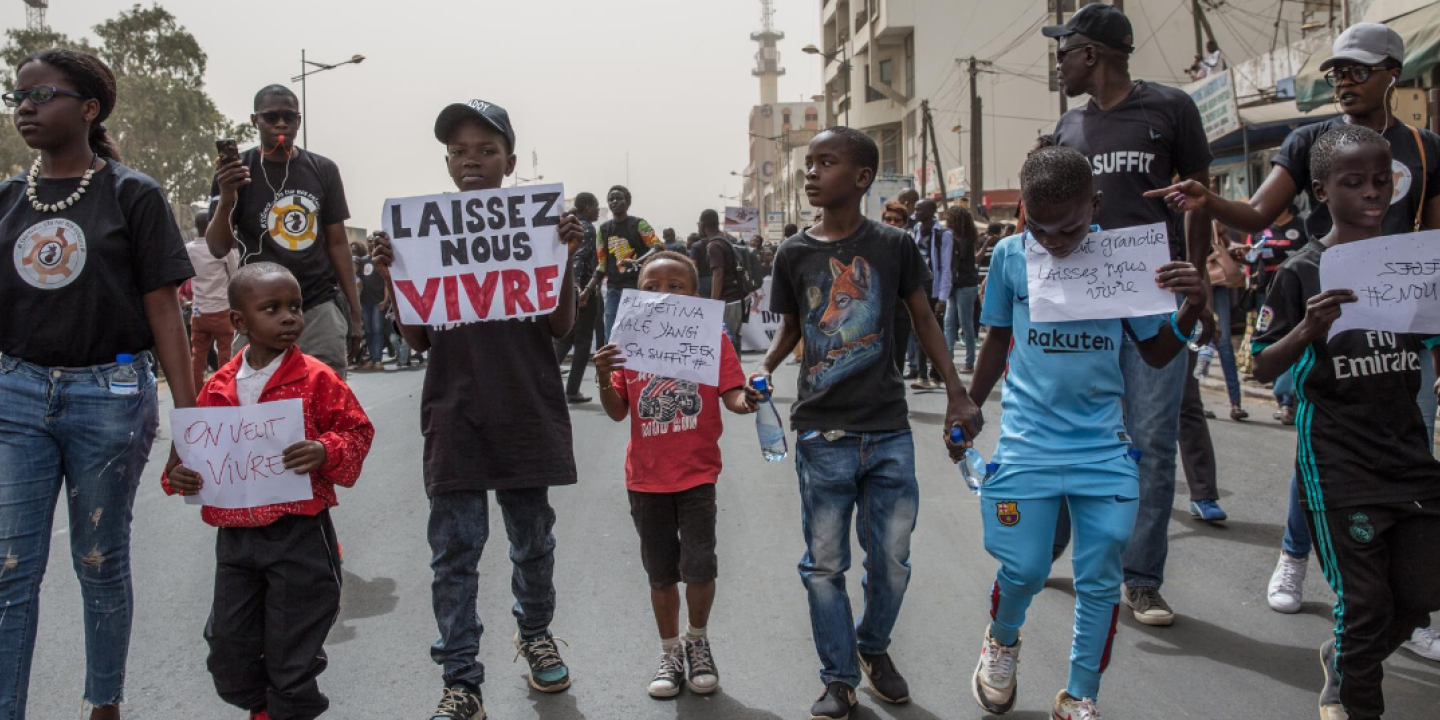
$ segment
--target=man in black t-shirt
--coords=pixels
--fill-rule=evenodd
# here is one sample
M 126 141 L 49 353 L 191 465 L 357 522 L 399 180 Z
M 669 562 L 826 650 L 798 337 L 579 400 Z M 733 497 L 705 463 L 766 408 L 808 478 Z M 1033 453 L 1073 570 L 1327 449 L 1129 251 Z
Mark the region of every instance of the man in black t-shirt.
M 699 218 L 699 225 L 706 247 L 706 264 L 700 267 L 707 268 L 711 283 L 711 298 L 725 302 L 724 325 L 737 354 L 740 352 L 740 328 L 743 317 L 743 302 L 746 296 L 738 268 L 737 253 L 731 238 L 720 230 L 718 212 L 712 209 L 703 210 Z
M 222 257 L 238 246 L 242 264 L 271 260 L 287 268 L 301 284 L 306 326 L 297 345 L 345 377 L 348 350 L 357 350 L 365 337 L 361 306 L 354 282 L 355 269 L 343 224 L 350 214 L 338 168 L 328 159 L 293 146 L 301 123 L 296 96 L 285 86 L 270 85 L 257 92 L 251 121 L 259 131 L 260 145 L 241 154 L 240 159 L 220 166 L 211 188 L 210 222 L 205 239 L 215 257 Z M 243 344 L 243 336 L 237 337 L 237 352 Z
M 1163 199 L 1145 199 L 1142 193 L 1171 185 L 1176 176 L 1208 184 L 1211 155 L 1198 110 L 1188 95 L 1170 87 L 1130 79 L 1129 56 L 1134 50 L 1132 25 L 1122 12 L 1109 5 L 1087 4 L 1064 25 L 1045 27 L 1044 36 L 1058 39 L 1057 68 L 1067 97 L 1090 96 L 1090 101 L 1067 112 L 1057 124 L 1052 143 L 1079 151 L 1091 161 L 1096 187 L 1106 198 L 1093 222 L 1108 230 L 1165 222 L 1173 259 L 1202 264 L 1210 252 L 1211 230 L 1208 217 L 1190 216 L 1188 232 L 1180 215 L 1169 210 Z M 1152 368 L 1144 363 L 1134 342 L 1128 336 L 1122 344 L 1121 362 L 1125 380 L 1124 411 L 1133 446 L 1141 451 L 1139 511 L 1133 538 L 1125 554 L 1125 601 L 1140 623 L 1170 626 L 1175 616 L 1159 593 L 1168 551 L 1168 527 L 1174 495 L 1177 441 L 1188 441 L 1179 435 L 1179 419 L 1186 378 L 1187 358 L 1183 353 L 1164 368 Z
M 385 319 L 386 284 L 375 268 L 369 257 L 369 248 L 366 243 L 357 242 L 353 244 L 354 252 L 354 260 L 359 286 L 359 299 L 361 307 L 366 344 L 369 354 L 366 367 L 371 370 L 383 370 L 383 352 L 388 332 L 388 324 Z
M 571 255 L 571 269 L 577 293 L 575 322 L 570 332 L 555 341 L 557 360 L 561 361 L 573 350 L 573 356 L 566 383 L 567 402 L 574 404 L 589 402 L 591 398 L 579 392 L 591 356 L 592 344 L 602 303 L 596 296 L 603 276 L 597 273 L 597 259 L 594 250 L 596 231 L 594 223 L 598 218 L 599 210 L 598 199 L 592 193 L 582 192 L 576 195 L 573 212 L 579 220 L 584 230 L 585 244 Z

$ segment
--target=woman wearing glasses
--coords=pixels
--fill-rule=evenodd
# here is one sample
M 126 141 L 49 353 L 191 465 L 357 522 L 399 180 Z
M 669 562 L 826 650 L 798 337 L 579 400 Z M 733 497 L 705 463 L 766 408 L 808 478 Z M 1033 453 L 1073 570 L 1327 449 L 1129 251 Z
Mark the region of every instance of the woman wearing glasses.
M 1262 232 L 1279 218 L 1302 191 L 1309 196 L 1312 211 L 1307 225 L 1311 238 L 1323 237 L 1331 228 L 1329 209 L 1314 199 L 1310 173 L 1310 152 L 1317 138 L 1341 124 L 1363 125 L 1379 133 L 1389 142 L 1393 157 L 1392 201 L 1382 224 L 1385 235 L 1440 228 L 1440 137 L 1427 130 L 1406 125 L 1393 114 L 1392 97 L 1401 76 L 1405 49 L 1399 34 L 1382 24 L 1362 23 L 1350 27 L 1333 42 L 1332 56 L 1320 66 L 1333 90 L 1335 104 L 1344 114 L 1328 121 L 1299 128 L 1291 133 L 1273 160 L 1272 172 L 1248 202 L 1226 201 L 1199 184 L 1187 182 L 1146 194 L 1153 197 L 1164 196 L 1171 206 L 1184 212 L 1205 206 L 1213 217 L 1229 227 L 1249 232 Z M 1282 553 L 1268 588 L 1270 606 L 1279 612 L 1294 613 L 1300 610 L 1308 557 L 1312 544 L 1305 522 L 1297 484 L 1292 475 L 1289 515 Z M 1428 426 L 1433 428 L 1436 414 L 1435 373 L 1427 354 L 1420 355 L 1425 375 L 1417 401 Z M 1428 659 L 1440 661 L 1440 632 L 1427 628 L 1417 629 L 1405 647 Z
M 154 361 L 164 369 L 176 407 L 194 406 L 189 350 L 176 290 L 194 272 L 162 189 L 153 179 L 120 164 L 117 148 L 102 124 L 117 104 L 112 71 L 94 56 L 79 51 L 51 49 L 28 56 L 16 68 L 16 88 L 2 96 L 25 143 L 39 153 L 29 171 L 0 183 L 0 358 L 0 624 L 0 718 L 24 719 L 30 665 L 36 639 L 39 589 L 48 557 L 54 506 L 63 489 L 69 520 L 67 535 L 83 601 L 87 658 L 83 697 L 91 706 L 91 720 L 119 718 L 132 618 L 133 594 L 130 573 L 130 526 L 135 493 L 156 434 L 158 416 Z M 62 692 L 76 692 L 78 683 L 67 683 Z

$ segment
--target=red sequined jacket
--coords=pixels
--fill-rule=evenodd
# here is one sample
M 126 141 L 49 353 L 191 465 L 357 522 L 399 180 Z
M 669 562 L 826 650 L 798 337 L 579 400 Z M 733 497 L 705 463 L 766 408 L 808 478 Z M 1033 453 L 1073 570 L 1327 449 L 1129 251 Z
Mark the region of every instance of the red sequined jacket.
M 292 346 L 262 392 L 259 402 L 299 398 L 304 402 L 305 438 L 320 442 L 326 449 L 326 462 L 310 476 L 314 497 L 307 501 L 284 503 L 248 509 L 202 508 L 202 520 L 215 527 L 258 527 L 270 524 L 286 515 L 313 515 L 338 504 L 334 486 L 354 487 L 374 437 L 374 428 L 349 387 L 327 366 Z M 244 358 L 242 351 L 215 374 L 198 393 L 197 405 L 201 407 L 239 406 L 236 377 Z M 161 482 L 166 494 L 175 494 L 163 472 Z

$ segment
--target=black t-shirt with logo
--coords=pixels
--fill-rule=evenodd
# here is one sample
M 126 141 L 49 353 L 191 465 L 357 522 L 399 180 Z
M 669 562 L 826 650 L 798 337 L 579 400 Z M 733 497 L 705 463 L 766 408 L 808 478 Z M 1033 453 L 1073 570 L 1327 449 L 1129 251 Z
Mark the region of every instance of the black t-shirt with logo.
M 721 300 L 728 303 L 743 300 L 746 294 L 741 282 L 735 248 L 726 236 L 707 239 L 707 261 L 702 270 L 711 275 L 713 284 L 713 271 L 717 266 L 723 270 L 722 280 Z
M 367 257 L 361 257 L 354 260 L 356 272 L 360 280 L 359 289 L 359 298 L 362 305 L 378 305 L 384 300 L 385 284 L 383 279 L 377 271 L 372 261 Z
M 142 303 L 145 293 L 178 285 L 195 274 L 163 189 L 148 176 L 111 160 L 93 176 L 84 194 L 69 208 L 55 212 L 36 212 L 27 198 L 25 173 L 0 183 L 0 289 L 0 353 L 47 367 L 83 367 L 115 362 L 117 354 L 135 354 L 154 347 L 154 338 Z M 37 196 L 42 203 L 59 203 L 79 188 L 80 178 L 38 181 Z
M 896 310 L 930 275 L 912 238 L 903 231 L 868 219 L 854 234 L 836 242 L 821 242 L 804 232 L 785 241 L 777 251 L 772 278 L 770 311 L 796 314 L 802 330 L 803 352 L 797 399 L 790 416 L 793 430 L 898 431 L 909 427 L 905 388 L 893 359 Z
M 348 220 L 350 214 L 338 167 L 329 159 L 297 148 L 288 163 L 266 160 L 257 148 L 251 148 L 240 155 L 250 173 L 251 184 L 240 189 L 233 220 L 243 264 L 265 261 L 275 262 L 287 268 L 297 278 L 302 290 L 304 309 L 309 309 L 333 299 L 338 292 L 336 277 L 326 248 L 325 227 Z M 219 200 L 219 182 L 212 182 L 211 218 L 215 218 L 215 207 Z
M 426 330 L 431 346 L 422 393 L 421 424 L 424 439 L 424 482 L 430 498 L 450 492 L 532 488 L 572 484 L 577 480 L 568 407 L 547 317 L 501 320 L 446 326 L 429 326 Z
M 1424 148 L 1424 163 L 1411 127 L 1397 121 L 1382 135 L 1390 144 L 1394 179 L 1392 202 L 1383 219 L 1382 232 L 1387 235 L 1414 232 L 1417 216 L 1424 203 L 1440 194 L 1440 137 L 1428 130 L 1418 129 Z M 1318 201 L 1313 192 L 1310 164 L 1313 145 L 1325 132 L 1347 123 L 1344 116 L 1295 129 L 1286 139 L 1280 150 L 1272 159 L 1272 163 L 1287 170 L 1298 187 L 1307 194 L 1312 210 L 1306 224 L 1311 236 L 1318 239 L 1329 233 L 1332 223 L 1328 207 Z
M 1095 222 L 1105 229 L 1118 229 L 1164 222 L 1168 228 L 1172 259 L 1185 259 L 1185 236 L 1182 215 L 1170 210 L 1162 198 L 1146 199 L 1142 193 L 1171 185 L 1176 177 L 1207 169 L 1212 158 L 1198 109 L 1188 94 L 1171 87 L 1141 81 L 1135 83 L 1127 97 L 1108 111 L 1101 110 L 1094 100 L 1067 112 L 1059 121 L 1054 134 L 1055 144 L 1077 150 L 1091 161 L 1096 190 L 1104 193 Z
M 649 223 L 641 218 L 630 216 L 618 223 L 612 219 L 601 224 L 597 244 L 597 261 L 603 261 L 606 280 L 610 288 L 638 288 L 639 267 L 621 271 L 619 262 L 637 260 L 652 249 L 662 249 L 663 245 Z
M 1354 329 L 1343 331 L 1327 342 L 1321 338 L 1307 347 L 1292 369 L 1300 402 L 1296 413 L 1297 465 L 1308 508 L 1331 509 L 1370 504 L 1396 503 L 1440 497 L 1440 465 L 1431 454 L 1427 430 L 1416 401 L 1421 385 L 1422 354 L 1440 338 Z M 1252 352 L 1260 352 L 1282 339 L 1303 320 L 1308 300 L 1321 291 L 1319 266 L 1326 246 L 1313 242 L 1290 257 L 1277 272 L 1257 322 Z

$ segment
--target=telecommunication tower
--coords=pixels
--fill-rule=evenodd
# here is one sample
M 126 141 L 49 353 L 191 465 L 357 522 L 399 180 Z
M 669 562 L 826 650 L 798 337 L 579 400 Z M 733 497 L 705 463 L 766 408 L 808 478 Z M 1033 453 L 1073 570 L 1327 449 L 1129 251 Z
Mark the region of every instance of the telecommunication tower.
M 761 88 L 760 105 L 774 105 L 778 98 L 778 78 L 786 72 L 779 65 L 779 55 L 776 43 L 785 37 L 783 32 L 775 31 L 773 24 L 774 13 L 772 0 L 761 0 L 762 12 L 762 29 L 751 34 L 751 39 L 759 45 L 756 55 L 756 66 L 751 74 L 760 78 Z
M 46 14 L 49 4 L 49 0 L 24 0 L 26 7 L 27 30 L 43 30 L 48 28 L 46 20 Z

